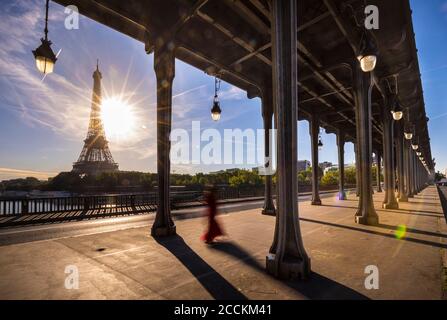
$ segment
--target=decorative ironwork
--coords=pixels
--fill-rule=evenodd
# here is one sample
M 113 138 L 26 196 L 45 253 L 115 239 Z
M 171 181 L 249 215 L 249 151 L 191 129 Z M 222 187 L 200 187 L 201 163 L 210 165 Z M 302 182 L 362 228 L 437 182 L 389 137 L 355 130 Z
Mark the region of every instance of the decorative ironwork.
M 108 146 L 108 142 L 106 138 L 104 128 L 101 117 L 101 82 L 102 76 L 97 63 L 97 67 L 93 74 L 94 83 L 89 126 L 86 139 L 84 141 L 84 146 L 78 159 L 74 164 L 72 171 L 81 174 L 96 175 L 105 172 L 109 172 L 118 171 L 118 164 L 114 162 L 113 158 Z

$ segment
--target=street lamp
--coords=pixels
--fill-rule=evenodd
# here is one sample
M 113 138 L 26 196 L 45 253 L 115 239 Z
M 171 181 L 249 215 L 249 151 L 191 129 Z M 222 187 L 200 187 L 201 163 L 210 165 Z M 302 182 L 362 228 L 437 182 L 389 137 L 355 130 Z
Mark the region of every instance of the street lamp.
M 411 140 L 413 136 L 414 135 L 410 132 L 404 132 L 405 139 L 407 140 Z
M 45 38 L 41 38 L 41 45 L 37 49 L 32 51 L 34 55 L 37 69 L 44 74 L 48 74 L 53 72 L 55 63 L 57 59 L 56 55 L 54 53 L 51 48 L 51 42 L 48 38 L 48 18 L 49 0 L 47 0 L 46 3 L 45 30 L 44 28 Z
M 357 56 L 361 68 L 363 72 L 370 72 L 374 70 L 376 66 L 377 62 L 377 57 L 378 53 L 377 46 L 373 38 L 368 34 L 365 29 L 362 33 L 362 37 L 360 43 L 359 50 Z
M 416 152 L 417 156 L 421 156 L 423 154 L 420 152 Z
M 221 116 L 221 112 L 220 103 L 218 97 L 218 92 L 220 89 L 220 79 L 217 77 L 215 77 L 215 92 L 212 109 L 211 110 L 211 116 L 214 121 L 219 121 Z
M 321 135 L 319 135 L 318 147 L 319 151 L 321 151 L 323 147 L 323 143 L 321 137 Z
M 395 96 L 394 99 L 391 112 L 394 120 L 396 121 L 400 121 L 403 117 L 403 110 L 401 105 L 399 101 L 397 96 Z

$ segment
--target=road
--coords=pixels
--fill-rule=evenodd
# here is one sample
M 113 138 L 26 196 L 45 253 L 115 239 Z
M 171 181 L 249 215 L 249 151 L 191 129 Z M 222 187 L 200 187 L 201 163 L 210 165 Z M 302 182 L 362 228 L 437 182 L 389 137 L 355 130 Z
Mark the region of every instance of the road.
M 61 222 L 49 224 L 22 226 L 0 229 L 0 246 L 28 242 L 79 236 L 142 227 L 151 225 L 155 216 L 153 212 L 149 214 L 145 214 L 107 218 L 101 218 L 93 220 L 88 220 L 76 222 Z M 222 214 L 259 208 L 263 206 L 263 201 L 252 201 L 248 202 L 243 202 L 221 205 L 219 208 Z M 196 207 L 177 210 L 172 211 L 174 219 L 184 219 L 203 216 L 204 211 L 204 207 Z M 321 199 L 335 196 L 337 192 L 320 194 Z M 299 196 L 299 201 L 308 201 L 312 198 L 310 195 Z

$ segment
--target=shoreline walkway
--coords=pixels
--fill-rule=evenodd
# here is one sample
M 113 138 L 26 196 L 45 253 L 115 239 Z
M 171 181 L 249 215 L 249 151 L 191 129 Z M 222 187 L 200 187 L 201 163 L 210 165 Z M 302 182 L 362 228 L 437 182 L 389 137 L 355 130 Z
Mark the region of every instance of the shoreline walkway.
M 444 277 L 447 272 L 447 227 L 436 187 L 429 187 L 407 203 L 401 203 L 399 210 L 380 210 L 383 193 L 374 193 L 374 202 L 381 224 L 373 227 L 354 224 L 357 201 L 355 194 L 349 194 L 347 201 L 339 201 L 334 197 L 323 198 L 323 206 L 311 206 L 309 202 L 300 202 L 300 216 L 304 245 L 311 259 L 313 274 L 308 280 L 288 282 L 274 279 L 264 272 L 265 257 L 271 244 L 274 228 L 274 217 L 262 216 L 259 208 L 219 215 L 228 237 L 214 246 L 206 246 L 198 239 L 206 224 L 203 218 L 176 220 L 178 236 L 157 240 L 151 237 L 149 225 L 101 233 L 0 246 L 0 299 L 441 299 L 447 288 Z M 379 273 L 379 290 L 365 289 L 365 267 L 377 266 Z M 76 266 L 79 272 L 79 289 L 66 289 L 64 285 L 67 275 L 65 271 L 67 266 Z

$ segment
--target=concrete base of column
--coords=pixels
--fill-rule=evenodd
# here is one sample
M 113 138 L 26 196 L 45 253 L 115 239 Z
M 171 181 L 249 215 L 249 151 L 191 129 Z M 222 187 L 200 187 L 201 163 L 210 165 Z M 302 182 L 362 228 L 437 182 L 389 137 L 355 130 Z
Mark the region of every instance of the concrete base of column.
M 311 272 L 310 259 L 303 260 L 293 259 L 285 259 L 279 263 L 276 260 L 276 254 L 270 254 L 266 256 L 266 272 L 280 279 L 286 280 L 301 279 L 307 279 Z
M 346 192 L 342 191 L 344 192 L 339 192 L 338 195 L 338 200 L 347 200 Z
M 403 197 L 398 198 L 398 202 L 408 202 L 408 196 L 401 196 Z
M 398 202 L 391 202 L 387 203 L 383 203 L 382 207 L 384 208 L 382 209 L 399 209 L 399 207 Z
M 151 230 L 151 235 L 154 237 L 164 237 L 169 236 L 176 235 L 176 226 L 174 225 L 170 227 L 153 227 Z
M 320 206 L 322 205 L 322 201 L 319 199 L 315 199 L 317 200 L 312 200 L 311 203 L 311 205 Z
M 366 217 L 360 216 L 356 216 L 355 218 L 355 222 L 358 224 L 366 225 L 370 225 L 372 226 L 377 225 L 379 224 L 379 220 L 377 216 L 369 216 L 365 218 Z
M 262 211 L 262 215 L 272 216 L 276 216 L 276 209 L 274 208 L 264 208 Z

